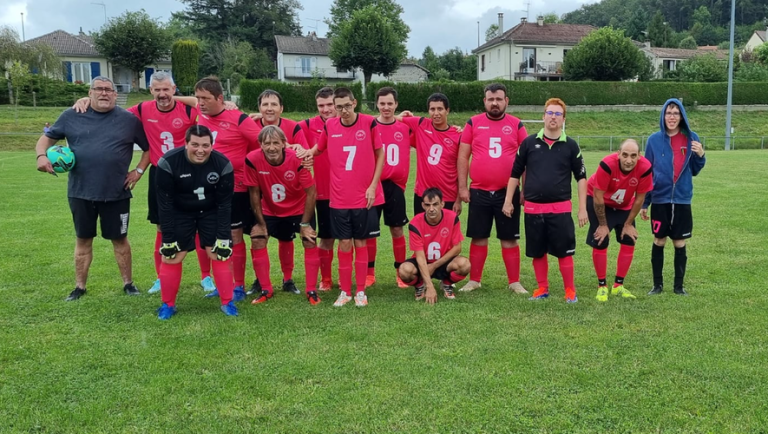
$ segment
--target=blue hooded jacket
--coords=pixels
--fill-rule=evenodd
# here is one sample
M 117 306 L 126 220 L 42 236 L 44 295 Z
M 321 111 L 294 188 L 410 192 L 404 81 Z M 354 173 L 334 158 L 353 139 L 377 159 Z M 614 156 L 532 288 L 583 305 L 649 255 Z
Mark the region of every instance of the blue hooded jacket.
M 648 138 L 644 156 L 652 163 L 653 185 L 653 190 L 646 195 L 643 208 L 647 208 L 651 203 L 660 204 L 668 203 L 679 204 L 691 204 L 693 193 L 692 177 L 697 175 L 705 165 L 706 157 L 700 157 L 691 151 L 692 141 L 699 141 L 697 134 L 691 131 L 685 110 L 681 102 L 674 98 L 666 101 L 661 110 L 660 121 L 660 131 L 654 133 Z M 676 183 L 674 180 L 674 163 L 670 137 L 666 134 L 665 113 L 667 106 L 671 103 L 677 104 L 681 113 L 680 132 L 687 137 L 687 147 L 683 169 Z

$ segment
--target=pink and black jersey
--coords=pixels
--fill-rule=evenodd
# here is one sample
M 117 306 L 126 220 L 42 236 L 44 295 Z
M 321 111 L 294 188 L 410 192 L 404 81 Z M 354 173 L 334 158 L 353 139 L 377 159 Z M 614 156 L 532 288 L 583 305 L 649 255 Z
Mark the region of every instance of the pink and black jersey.
M 258 149 L 249 153 L 245 161 L 245 186 L 258 186 L 261 192 L 262 213 L 267 216 L 284 217 L 303 215 L 305 208 L 306 194 L 305 189 L 315 185 L 310 171 L 302 166 L 302 161 L 296 155 L 295 151 L 288 149 L 284 149 L 284 159 L 281 165 L 273 165 L 268 162 L 262 150 Z
M 461 244 L 464 238 L 462 234 L 460 223 L 458 216 L 451 210 L 443 209 L 441 221 L 435 226 L 428 223 L 426 219 L 426 213 L 417 214 L 409 223 L 409 232 L 410 244 L 412 252 L 423 251 L 429 264 L 438 260 L 446 253 L 455 246 Z
M 364 114 L 358 114 L 354 124 L 347 126 L 343 125 L 340 118 L 333 118 L 326 121 L 325 129 L 318 142 L 318 151 L 323 152 L 327 151 L 330 164 L 330 207 L 337 209 L 357 209 L 366 208 L 367 204 L 365 193 L 372 182 L 376 164 L 375 150 L 383 147 L 376 120 L 372 116 Z M 384 204 L 383 192 L 379 183 L 374 205 Z
M 235 175 L 235 192 L 246 192 L 247 188 L 244 183 L 244 163 L 246 155 L 251 151 L 258 148 L 257 137 L 258 133 L 256 123 L 248 115 L 236 110 L 225 110 L 217 115 L 211 116 L 201 114 L 198 118 L 198 123 L 209 128 L 212 132 L 214 140 L 213 148 L 226 156 L 232 163 Z
M 651 163 L 645 158 L 641 156 L 633 170 L 626 174 L 621 171 L 619 155 L 615 153 L 606 157 L 601 161 L 597 170 L 588 180 L 588 195 L 592 197 L 595 188 L 604 191 L 604 201 L 606 206 L 621 210 L 628 210 L 632 208 L 636 193 L 646 193 L 652 190 L 652 172 Z
M 377 128 L 380 133 L 385 153 L 385 161 L 381 177 L 381 181 L 388 180 L 393 182 L 404 191 L 408 180 L 410 169 L 411 131 L 409 126 L 401 122 L 396 121 L 390 124 L 384 124 L 377 121 Z
M 516 156 L 517 151 L 520 145 L 527 136 L 527 132 L 521 120 L 506 113 L 503 118 L 497 120 L 491 119 L 484 113 L 472 117 L 467 123 L 462 133 L 461 142 L 471 145 L 471 152 L 472 158 L 469 169 L 471 181 L 470 187 L 487 191 L 497 191 L 506 187 Z
M 163 155 L 174 148 L 185 146 L 185 137 L 187 129 L 195 124 L 198 116 L 198 109 L 175 101 L 172 110 L 166 111 L 160 111 L 155 101 L 145 101 L 127 109 L 140 119 L 150 145 L 149 151 L 151 164 L 155 166 Z
M 317 155 L 314 159 L 313 168 L 315 179 L 317 195 L 317 200 L 330 200 L 330 163 L 328 157 L 328 152 Z M 308 144 L 310 148 L 314 147 L 318 142 L 325 128 L 325 122 L 321 116 L 317 116 L 312 118 L 304 120 L 300 124 Z
M 422 196 L 425 189 L 435 187 L 439 188 L 443 194 L 444 200 L 448 202 L 454 202 L 458 197 L 458 183 L 457 160 L 461 133 L 454 126 L 450 126 L 445 130 L 439 130 L 435 128 L 430 118 L 420 117 L 405 117 L 402 121 L 411 127 L 414 137 L 414 143 L 417 153 L 417 174 L 415 186 L 415 195 Z
M 288 144 L 298 144 L 306 149 L 310 148 L 306 139 L 305 134 L 299 123 L 290 119 L 280 118 L 277 126 L 281 129 L 286 136 Z M 257 136 L 265 126 L 262 119 L 255 123 L 258 129 Z

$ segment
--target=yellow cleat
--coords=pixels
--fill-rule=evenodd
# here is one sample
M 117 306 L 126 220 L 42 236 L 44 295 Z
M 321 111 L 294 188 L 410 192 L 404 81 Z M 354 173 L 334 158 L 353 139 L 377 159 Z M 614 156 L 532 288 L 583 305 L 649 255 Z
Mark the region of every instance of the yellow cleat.
M 596 298 L 598 302 L 606 302 L 608 299 L 608 288 L 605 286 L 602 286 L 598 287 Z

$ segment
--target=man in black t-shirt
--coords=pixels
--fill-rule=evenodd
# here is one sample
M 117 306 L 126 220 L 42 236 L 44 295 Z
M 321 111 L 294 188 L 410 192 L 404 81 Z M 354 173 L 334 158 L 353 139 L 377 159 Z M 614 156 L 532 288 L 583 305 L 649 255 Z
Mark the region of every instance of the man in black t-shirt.
M 212 260 L 213 275 L 218 287 L 221 303 L 221 309 L 226 315 L 236 316 L 238 312 L 232 300 L 234 283 L 231 269 L 227 261 L 232 253 L 232 246 L 230 222 L 234 181 L 233 165 L 223 154 L 212 149 L 213 134 L 206 126 L 194 125 L 187 130 L 185 147 L 169 151 L 158 161 L 156 182 L 160 223 L 163 230 L 160 252 L 163 257 L 160 273 L 162 305 L 158 310 L 158 319 L 168 319 L 176 313 L 175 302 L 182 274 L 182 262 L 188 251 L 195 250 L 195 233 L 199 234 L 200 244 Z

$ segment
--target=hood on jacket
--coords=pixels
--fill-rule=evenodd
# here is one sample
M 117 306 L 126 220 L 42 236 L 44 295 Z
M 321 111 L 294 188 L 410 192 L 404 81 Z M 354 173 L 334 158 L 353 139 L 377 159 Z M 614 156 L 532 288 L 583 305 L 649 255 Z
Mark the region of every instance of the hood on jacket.
M 660 117 L 660 130 L 662 133 L 666 132 L 665 117 L 665 113 L 666 109 L 671 103 L 675 103 L 679 108 L 681 114 L 680 125 L 680 130 L 686 137 L 691 138 L 691 132 L 686 112 L 681 101 L 675 98 L 671 98 L 666 101 L 661 110 Z

